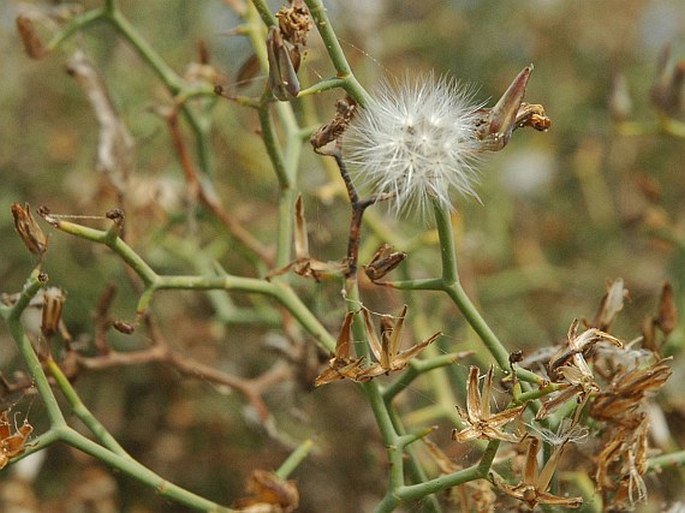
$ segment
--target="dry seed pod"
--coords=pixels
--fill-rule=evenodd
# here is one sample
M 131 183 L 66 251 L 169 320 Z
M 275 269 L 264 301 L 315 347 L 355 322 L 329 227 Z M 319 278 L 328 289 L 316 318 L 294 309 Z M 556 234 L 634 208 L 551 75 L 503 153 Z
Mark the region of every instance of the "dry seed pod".
M 30 58 L 38 60 L 44 57 L 47 52 L 40 39 L 37 33 L 32 19 L 25 15 L 19 15 L 16 19 L 16 26 L 25 49 Z
M 284 40 L 278 28 L 272 26 L 269 30 L 267 40 L 267 54 L 269 65 L 268 86 L 275 98 L 281 101 L 288 101 L 294 99 L 298 94 L 300 90 L 300 86 L 297 74 L 299 68 L 301 57 L 299 50 L 289 42 Z
M 407 255 L 406 253 L 399 251 L 393 251 L 393 248 L 387 244 L 383 244 L 376 252 L 373 256 L 370 263 L 363 268 L 368 278 L 374 282 L 383 278 L 403 262 Z
M 42 258 L 47 249 L 48 239 L 38 224 L 33 217 L 30 210 L 30 206 L 27 202 L 23 205 L 14 202 L 11 206 L 11 210 L 14 220 L 15 229 L 19 234 L 28 250 L 32 253 Z

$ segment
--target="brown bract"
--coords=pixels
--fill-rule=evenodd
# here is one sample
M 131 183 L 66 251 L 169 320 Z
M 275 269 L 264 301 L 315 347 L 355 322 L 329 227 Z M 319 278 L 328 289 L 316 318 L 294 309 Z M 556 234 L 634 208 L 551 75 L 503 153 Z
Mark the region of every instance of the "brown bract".
M 522 438 L 515 434 L 503 431 L 502 427 L 517 418 L 525 408 L 525 404 L 510 408 L 493 415 L 490 410 L 490 403 L 493 399 L 492 395 L 493 391 L 492 387 L 494 367 L 490 366 L 481 391 L 478 386 L 479 368 L 471 365 L 467 387 L 467 407 L 465 411 L 457 406 L 459 414 L 468 426 L 460 431 L 453 429 L 452 434 L 452 439 L 462 443 L 476 439 L 499 440 L 514 443 L 520 442 Z

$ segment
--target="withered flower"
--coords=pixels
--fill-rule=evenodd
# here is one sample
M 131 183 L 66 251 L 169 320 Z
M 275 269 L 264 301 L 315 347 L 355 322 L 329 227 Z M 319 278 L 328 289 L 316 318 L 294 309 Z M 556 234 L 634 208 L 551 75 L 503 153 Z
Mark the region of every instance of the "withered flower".
M 520 442 L 522 438 L 517 435 L 503 431 L 502 426 L 514 420 L 522 413 L 526 406 L 525 404 L 510 408 L 495 414 L 491 413 L 490 407 L 493 391 L 492 387 L 494 370 L 494 366 L 490 366 L 481 391 L 478 386 L 479 374 L 479 368 L 471 365 L 467 387 L 466 412 L 457 406 L 459 414 L 468 426 L 460 431 L 453 429 L 452 434 L 452 439 L 462 443 L 476 439 L 499 440 L 514 443 Z
M 592 392 L 599 390 L 594 373 L 588 364 L 587 359 L 599 343 L 608 343 L 617 347 L 623 347 L 622 341 L 596 328 L 590 328 L 578 334 L 579 321 L 575 319 L 569 329 L 566 344 L 550 361 L 548 367 L 548 374 L 554 382 L 566 384 L 568 386 L 545 402 L 536 415 L 537 420 L 544 418 L 547 414 L 572 398 L 577 396 L 578 401 L 584 403 Z
M 381 330 L 381 339 L 377 336 L 368 310 L 362 306 L 362 313 L 364 320 L 366 333 L 371 351 L 376 361 L 367 365 L 363 357 L 355 358 L 351 357 L 351 328 L 355 313 L 348 312 L 343 322 L 340 335 L 337 341 L 335 354 L 329 361 L 328 367 L 316 378 L 315 383 L 316 387 L 341 379 L 348 379 L 358 382 L 365 382 L 379 376 L 402 370 L 408 366 L 411 359 L 417 355 L 426 347 L 435 341 L 442 333 L 438 332 L 408 349 L 400 352 L 399 347 L 403 325 L 407 310 L 406 304 L 399 316 L 390 320 L 390 316 L 386 317 Z
M 348 127 L 356 111 L 357 107 L 356 103 L 351 97 L 347 96 L 343 99 L 336 100 L 336 113 L 333 119 L 323 125 L 313 132 L 310 138 L 310 142 L 315 152 L 325 155 L 330 155 L 332 151 L 329 147 L 330 143 L 338 140 Z
M 604 503 L 615 511 L 624 511 L 632 509 L 635 504 L 646 501 L 647 495 L 646 486 L 642 477 L 647 471 L 648 425 L 647 417 L 642 416 L 639 425 L 635 426 L 606 430 L 602 449 L 595 458 L 597 466 L 594 477 L 595 482 L 602 494 Z
M 538 504 L 576 508 L 581 506 L 583 502 L 582 497 L 566 497 L 554 495 L 547 491 L 562 455 L 565 444 L 556 447 L 552 454 L 542 469 L 538 468 L 537 456 L 540 444 L 539 439 L 532 437 L 529 445 L 523 479 L 520 484 L 513 486 L 491 473 L 491 477 L 498 489 L 510 496 L 528 504 L 531 508 L 535 508 Z
M 25 420 L 22 426 L 13 429 L 8 416 L 8 410 L 4 410 L 0 415 L 0 470 L 7 466 L 11 458 L 21 455 L 24 451 L 29 437 L 34 428 Z
M 32 254 L 36 255 L 41 259 L 47 250 L 48 239 L 32 215 L 29 203 L 22 205 L 14 202 L 11 206 L 11 210 L 14 220 L 15 228 L 27 248 Z
M 313 26 L 310 14 L 303 0 L 290 0 L 290 5 L 282 7 L 276 14 L 278 21 L 279 28 L 284 38 L 292 44 L 302 49 L 306 47 L 309 32 Z
M 289 513 L 297 509 L 299 505 L 299 492 L 293 481 L 283 479 L 273 472 L 261 470 L 255 470 L 248 478 L 246 484 L 246 490 L 251 496 L 236 501 L 234 507 L 239 511 L 251 513 Z
M 633 368 L 616 374 L 609 386 L 598 393 L 591 405 L 590 414 L 593 418 L 600 420 L 606 420 L 616 423 L 621 423 L 622 419 L 628 419 L 641 405 L 646 395 L 655 392 L 661 388 L 672 374 L 671 368 L 664 362 L 668 360 L 663 359 L 645 368 Z

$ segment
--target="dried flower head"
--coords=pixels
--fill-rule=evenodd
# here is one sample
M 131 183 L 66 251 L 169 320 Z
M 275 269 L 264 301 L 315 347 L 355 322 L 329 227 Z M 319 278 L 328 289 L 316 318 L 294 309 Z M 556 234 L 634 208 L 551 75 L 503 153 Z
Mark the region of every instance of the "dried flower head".
M 494 367 L 490 366 L 484 382 L 482 392 L 478 389 L 479 368 L 471 365 L 467 387 L 467 407 L 465 411 L 457 406 L 459 414 L 467 427 L 458 432 L 455 428 L 452 432 L 452 439 L 462 443 L 476 439 L 493 440 L 499 440 L 512 443 L 517 443 L 521 441 L 521 437 L 513 433 L 503 431 L 502 427 L 515 419 L 522 413 L 527 405 L 523 404 L 506 409 L 498 413 L 492 414 L 490 405 L 493 394 L 493 381 Z
M 391 194 L 393 211 L 406 214 L 417 210 L 424 215 L 434 201 L 446 208 L 451 208 L 450 195 L 454 190 L 477 198 L 473 185 L 477 175 L 474 164 L 480 146 L 475 131 L 479 116 L 476 111 L 481 107 L 473 101 L 471 89 L 455 81 L 430 74 L 399 82 L 383 84 L 353 122 L 346 134 L 346 157 L 352 168 L 353 179 L 361 186 L 367 187 L 377 194 Z

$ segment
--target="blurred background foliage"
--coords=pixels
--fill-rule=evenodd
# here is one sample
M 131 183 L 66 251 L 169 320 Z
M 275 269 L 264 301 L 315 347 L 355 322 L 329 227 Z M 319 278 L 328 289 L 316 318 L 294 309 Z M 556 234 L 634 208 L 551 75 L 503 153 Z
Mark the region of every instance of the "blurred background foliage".
M 659 130 L 659 114 L 649 100 L 663 46 L 670 43 L 673 62 L 685 58 L 685 4 L 680 0 L 579 2 L 574 0 L 488 1 L 329 0 L 327 6 L 359 81 L 369 88 L 382 77 L 432 70 L 472 83 L 477 99 L 496 99 L 520 69 L 532 61 L 536 67 L 527 92 L 528 102 L 543 103 L 554 124 L 547 134 L 519 131 L 505 150 L 482 161 L 481 204 L 460 199 L 456 216 L 462 281 L 497 334 L 510 349 L 534 350 L 562 340 L 573 318 L 592 316 L 609 280 L 622 276 L 632 296 L 613 333 L 628 341 L 639 335 L 644 318 L 654 313 L 664 279 L 672 282 L 682 312 L 685 286 L 685 141 Z M 384 453 L 370 412 L 349 382 L 313 390 L 292 379 L 272 388 L 265 397 L 275 423 L 269 433 L 239 397 L 220 387 L 184 377 L 168 367 L 152 364 L 83 373 L 75 384 L 84 401 L 132 454 L 167 478 L 221 503 L 229 503 L 242 493 L 244 479 L 253 468 L 276 468 L 299 439 L 315 436 L 316 451 L 296 472 L 304 512 L 368 511 L 385 489 Z M 95 169 L 98 124 L 81 88 L 64 72 L 68 52 L 56 52 L 37 62 L 26 57 L 14 25 L 19 2 L 0 2 L 0 287 L 5 293 L 19 291 L 34 263 L 14 232 L 9 204 L 27 201 L 59 213 L 100 215 L 116 205 L 116 197 Z M 160 273 L 196 273 L 215 259 L 232 274 L 254 276 L 264 274 L 211 217 L 199 210 L 197 233 L 188 234 L 183 175 L 158 108 L 170 104 L 170 96 L 130 48 L 108 27 L 96 26 L 70 40 L 65 47 L 82 46 L 96 64 L 136 142 L 133 186 L 125 199 L 129 243 Z M 258 375 L 280 356 L 271 348 L 282 335 L 274 325 L 221 320 L 207 294 L 170 292 L 157 296 L 152 310 L 169 345 L 219 369 L 247 377 Z M 211 144 L 215 184 L 224 206 L 267 245 L 274 241 L 277 183 L 261 143 L 255 111 L 219 100 L 212 113 Z M 239 20 L 221 0 L 168 0 L 163 2 L 124 0 L 121 9 L 178 74 L 198 59 L 198 42 L 206 43 L 212 64 L 229 85 L 252 52 L 246 40 L 230 33 Z M 109 281 L 120 286 L 112 314 L 131 319 L 135 310 L 136 293 L 120 261 L 102 247 L 53 232 L 46 267 L 52 282 L 68 293 L 64 319 L 71 333 L 86 351 L 93 338 L 93 309 Z M 52 447 L 29 488 L 49 511 L 75 511 L 68 501 L 84 493 L 83 483 L 98 483 L 114 511 L 173 512 L 185 509 L 161 501 L 131 480 L 106 474 L 91 459 L 61 447 Z M 299 182 L 305 201 L 314 255 L 323 260 L 339 260 L 345 252 L 348 206 L 331 163 L 316 157 L 307 145 L 303 152 Z M 362 249 L 367 258 L 388 233 L 411 255 L 401 271 L 412 277 L 428 276 L 436 269 L 437 247 L 429 226 L 392 219 L 379 207 Z M 435 293 L 412 299 L 428 331 L 444 330 L 443 350 L 478 349 L 481 364 L 488 359 L 451 304 Z M 678 388 L 683 378 L 681 327 L 670 336 L 667 353 L 675 355 L 666 422 L 681 448 L 685 410 Z M 312 284 L 296 277 L 311 309 L 336 333 L 342 307 L 337 283 Z M 654 511 L 684 496 L 677 472 L 647 479 L 652 499 L 641 511 Z M 333 73 L 317 35 L 313 34 L 300 77 L 304 87 Z M 338 90 L 296 103 L 297 110 L 314 127 L 331 117 Z M 0 328 L 0 369 L 9 378 L 21 365 L 8 332 Z M 365 290 L 384 311 L 397 311 L 405 299 L 370 286 Z M 122 351 L 146 346 L 145 334 L 111 334 L 110 343 Z M 26 398 L 14 409 L 24 412 L 31 404 L 31 420 L 40 432 L 42 410 L 39 402 Z M 403 400 L 415 405 L 427 400 L 418 384 Z M 260 95 L 265 77 L 256 77 L 242 94 Z M 610 108 L 619 95 L 629 94 L 630 109 Z M 11 470 L 0 474 L 6 500 Z M 615 91 L 618 76 L 624 77 L 627 92 Z M 456 458 L 469 458 L 453 446 L 447 449 Z M 237 306 L 252 304 L 238 295 L 232 298 Z M 101 5 L 94 0 L 81 2 L 87 9 Z

